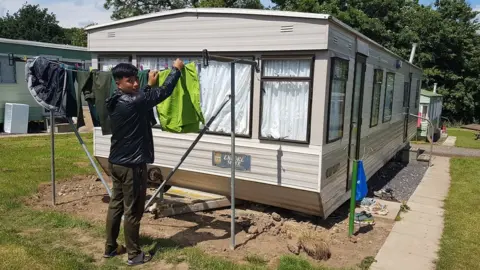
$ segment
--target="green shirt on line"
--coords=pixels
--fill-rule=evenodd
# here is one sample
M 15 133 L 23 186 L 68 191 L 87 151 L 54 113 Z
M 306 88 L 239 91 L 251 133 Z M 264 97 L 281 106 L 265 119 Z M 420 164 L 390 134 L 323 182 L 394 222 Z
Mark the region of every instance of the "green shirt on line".
M 195 62 L 191 62 L 185 65 L 180 78 L 171 96 L 169 97 L 161 103 L 157 105 L 158 116 L 163 130 L 165 131 L 177 133 L 195 133 L 199 131 L 200 121 L 203 125 L 205 121 L 201 108 L 200 101 L 200 85 Z M 169 69 L 160 72 L 159 77 L 159 83 L 161 86 L 171 70 Z

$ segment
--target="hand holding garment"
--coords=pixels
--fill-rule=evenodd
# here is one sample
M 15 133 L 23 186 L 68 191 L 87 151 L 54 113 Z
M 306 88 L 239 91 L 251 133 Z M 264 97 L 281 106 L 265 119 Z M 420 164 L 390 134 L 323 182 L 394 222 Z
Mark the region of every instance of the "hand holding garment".
M 200 101 L 200 88 L 197 70 L 195 62 L 190 62 L 189 64 L 185 65 L 182 74 L 173 94 L 163 102 L 157 105 L 157 109 L 162 129 L 169 132 L 184 133 L 198 132 L 200 122 L 205 123 L 205 119 L 201 110 Z M 160 73 L 159 81 L 160 85 L 170 73 L 170 70 L 165 70 Z

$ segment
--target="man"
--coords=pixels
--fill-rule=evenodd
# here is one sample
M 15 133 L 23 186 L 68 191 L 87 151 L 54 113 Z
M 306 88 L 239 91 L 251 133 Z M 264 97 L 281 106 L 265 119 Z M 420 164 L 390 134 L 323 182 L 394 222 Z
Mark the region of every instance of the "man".
M 122 63 L 112 68 L 112 73 L 118 89 L 106 102 L 107 109 L 111 122 L 112 135 L 109 162 L 109 168 L 112 176 L 113 192 L 109 205 L 106 225 L 107 237 L 104 258 L 111 258 L 123 252 L 125 248 L 117 244 L 122 216 L 124 214 L 124 232 L 129 265 L 137 265 L 148 261 L 152 258 L 140 250 L 139 235 L 140 222 L 143 215 L 146 197 L 147 179 L 147 163 L 153 163 L 154 159 L 153 141 L 149 113 L 152 108 L 163 101 L 171 95 L 181 75 L 184 63 L 179 59 L 174 61 L 172 70 L 161 87 L 157 87 L 158 71 L 150 71 L 148 81 L 148 85 L 139 91 L 138 70 L 134 65 Z

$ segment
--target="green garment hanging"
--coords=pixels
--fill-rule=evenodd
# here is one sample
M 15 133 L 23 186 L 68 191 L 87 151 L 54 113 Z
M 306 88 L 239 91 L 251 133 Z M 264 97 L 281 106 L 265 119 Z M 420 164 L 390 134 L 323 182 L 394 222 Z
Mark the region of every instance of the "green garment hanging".
M 180 78 L 171 96 L 156 106 L 162 129 L 165 131 L 179 133 L 191 133 L 198 132 L 200 121 L 203 125 L 205 121 L 200 104 L 200 87 L 196 65 L 193 61 L 185 65 Z M 171 70 L 170 69 L 159 72 L 159 82 L 161 86 L 169 74 Z

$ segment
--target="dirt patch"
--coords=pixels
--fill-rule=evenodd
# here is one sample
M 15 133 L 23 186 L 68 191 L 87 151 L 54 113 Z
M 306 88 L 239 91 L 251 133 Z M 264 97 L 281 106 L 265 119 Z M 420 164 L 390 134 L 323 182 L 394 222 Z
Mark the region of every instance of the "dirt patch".
M 338 267 L 349 267 L 356 266 L 366 257 L 375 256 L 387 237 L 393 225 L 392 221 L 377 218 L 375 226 L 364 226 L 359 229 L 354 241 L 347 236 L 348 228 L 348 220 L 345 207 L 341 208 L 327 220 L 296 215 L 289 211 L 251 204 L 246 204 L 237 208 L 236 227 L 236 241 L 237 247 L 235 251 L 230 251 L 230 210 L 226 209 L 214 211 L 200 212 L 156 219 L 152 214 L 146 213 L 142 221 L 141 230 L 142 234 L 155 238 L 169 239 L 181 246 L 196 246 L 212 255 L 226 257 L 236 262 L 245 263 L 251 253 L 267 259 L 269 265 L 276 265 L 280 256 L 287 254 L 298 254 L 313 260 L 312 257 L 319 259 L 327 266 Z M 94 176 L 76 176 L 69 180 L 57 184 L 57 206 L 53 207 L 51 203 L 52 192 L 50 184 L 41 185 L 37 194 L 28 199 L 26 203 L 35 209 L 48 209 L 68 213 L 101 224 L 105 222 L 108 205 L 108 197 L 105 189 L 100 181 Z M 99 243 L 95 246 L 95 250 L 103 248 L 103 239 L 96 239 Z M 85 239 L 86 249 L 91 249 L 92 239 Z M 110 183 L 110 178 L 104 175 L 105 180 Z M 123 238 L 118 240 L 123 243 Z

